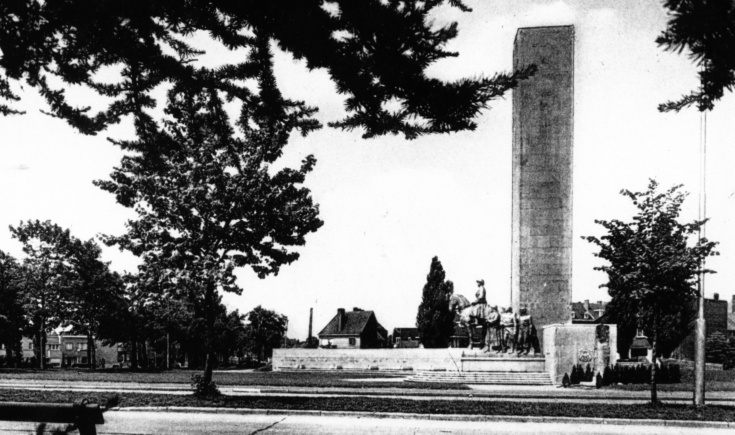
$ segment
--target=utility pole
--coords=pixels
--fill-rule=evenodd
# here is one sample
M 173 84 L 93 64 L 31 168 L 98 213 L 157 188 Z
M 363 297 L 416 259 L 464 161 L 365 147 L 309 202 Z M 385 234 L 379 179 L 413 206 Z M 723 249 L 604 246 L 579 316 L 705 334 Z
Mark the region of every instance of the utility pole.
M 695 348 L 695 377 L 694 396 L 693 401 L 695 406 L 703 406 L 705 402 L 705 356 L 706 324 L 704 311 L 705 299 L 704 295 L 705 285 L 705 276 L 703 272 L 705 264 L 705 258 L 702 258 L 698 280 L 698 313 L 696 321 Z M 699 208 L 699 221 L 706 219 L 706 135 L 707 127 L 706 123 L 707 119 L 707 110 L 701 112 L 700 143 L 699 176 L 700 177 Z M 699 240 L 706 236 L 706 229 L 704 225 L 700 229 L 698 235 Z

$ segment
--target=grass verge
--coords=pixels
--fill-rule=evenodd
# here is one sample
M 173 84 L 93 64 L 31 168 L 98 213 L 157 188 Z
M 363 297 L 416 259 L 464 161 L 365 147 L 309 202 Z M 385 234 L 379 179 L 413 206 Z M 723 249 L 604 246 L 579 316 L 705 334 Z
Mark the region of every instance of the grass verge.
M 263 409 L 342 411 L 409 413 L 428 414 L 462 414 L 516 416 L 577 417 L 706 421 L 735 422 L 735 407 L 719 406 L 707 406 L 699 409 L 686 405 L 662 405 L 655 407 L 647 405 L 556 403 L 539 403 L 516 401 L 473 402 L 446 400 L 418 400 L 359 397 L 352 398 L 278 397 L 242 397 L 224 396 L 211 400 L 200 399 L 193 396 L 173 396 L 149 394 L 125 394 L 119 394 L 121 407 L 142 406 L 184 406 Z M 78 399 L 87 398 L 94 403 L 105 403 L 111 394 L 99 393 L 0 390 L 0 401 L 47 402 L 69 403 Z
M 379 371 L 349 372 L 326 371 L 324 372 L 250 372 L 246 373 L 228 372 L 217 372 L 213 374 L 213 380 L 217 385 L 278 387 L 285 386 L 295 387 L 344 388 L 356 389 L 373 388 L 427 389 L 434 390 L 461 390 L 469 388 L 464 385 L 441 383 L 379 382 L 381 381 L 355 382 L 347 379 L 377 379 L 389 377 L 405 376 L 405 374 L 388 373 Z M 179 370 L 155 372 L 112 371 L 102 370 L 98 371 L 84 370 L 32 370 L 0 369 L 0 380 L 47 380 L 73 382 L 104 382 L 171 383 L 190 384 L 192 375 L 202 371 Z
M 707 391 L 717 391 L 724 392 L 735 391 L 735 370 L 709 370 L 705 372 L 705 382 Z M 674 384 L 657 384 L 658 391 L 693 391 L 694 385 L 694 375 L 693 370 L 686 369 L 682 369 L 682 379 L 680 383 Z M 627 391 L 650 391 L 650 384 L 618 384 L 618 385 L 606 387 L 605 388 Z

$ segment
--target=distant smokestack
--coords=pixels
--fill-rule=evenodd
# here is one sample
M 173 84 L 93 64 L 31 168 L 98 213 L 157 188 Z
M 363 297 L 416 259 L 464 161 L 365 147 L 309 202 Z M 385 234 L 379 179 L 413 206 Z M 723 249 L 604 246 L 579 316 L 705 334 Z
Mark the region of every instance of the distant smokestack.
M 338 330 L 340 331 L 345 327 L 346 321 L 346 315 L 345 310 L 344 308 L 340 308 L 336 311 L 338 311 Z
M 312 336 L 313 315 L 313 308 L 310 308 L 309 326 L 308 331 L 308 339 L 311 340 Z

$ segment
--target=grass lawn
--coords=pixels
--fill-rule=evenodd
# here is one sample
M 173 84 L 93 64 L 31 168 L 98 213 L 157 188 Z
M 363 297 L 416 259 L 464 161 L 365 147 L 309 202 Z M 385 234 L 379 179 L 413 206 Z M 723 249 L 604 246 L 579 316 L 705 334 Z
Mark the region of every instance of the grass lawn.
M 709 406 L 699 409 L 684 405 L 663 405 L 656 407 L 643 405 L 552 403 L 538 403 L 517 401 L 499 402 L 473 402 L 446 400 L 415 401 L 404 399 L 391 399 L 363 397 L 346 398 L 258 397 L 244 397 L 224 396 L 214 400 L 198 399 L 192 396 L 175 396 L 148 394 L 126 394 L 119 394 L 120 407 L 141 406 L 182 406 L 269 409 L 341 411 L 380 412 L 395 412 L 429 414 L 462 414 L 582 417 L 639 419 L 724 421 L 735 422 L 735 408 L 723 406 Z M 81 398 L 89 398 L 91 402 L 104 404 L 111 394 L 101 393 L 0 390 L 0 401 L 47 402 L 59 402 L 68 403 Z
M 735 392 L 735 370 L 717 371 L 711 370 L 705 372 L 705 383 L 706 391 L 731 391 Z M 659 391 L 693 391 L 694 385 L 694 375 L 692 370 L 682 370 L 682 379 L 680 383 L 676 384 L 658 384 L 657 386 Z M 625 385 L 621 384 L 620 385 L 610 386 L 605 388 L 629 391 L 646 391 L 650 390 L 650 384 L 629 384 Z
M 346 379 L 377 379 L 397 376 L 397 374 L 376 371 L 356 372 L 329 372 L 250 372 L 246 373 L 230 372 L 215 372 L 212 379 L 219 385 L 252 386 L 332 387 L 344 387 L 356 389 L 365 388 L 389 388 L 455 390 L 468 389 L 465 385 L 434 383 L 384 382 L 379 381 L 361 382 L 350 381 Z M 105 382 L 173 383 L 189 384 L 193 375 L 202 371 L 182 370 L 163 371 L 154 373 L 148 372 L 116 371 L 108 370 L 91 371 L 86 369 L 76 370 L 38 370 L 0 369 L 0 380 L 47 380 L 70 381 Z

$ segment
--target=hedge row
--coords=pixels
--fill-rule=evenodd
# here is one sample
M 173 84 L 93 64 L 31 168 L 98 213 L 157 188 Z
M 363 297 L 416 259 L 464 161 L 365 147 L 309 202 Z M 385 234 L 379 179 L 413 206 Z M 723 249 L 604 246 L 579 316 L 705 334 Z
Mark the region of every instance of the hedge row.
M 585 370 L 580 363 L 572 367 L 571 375 L 565 374 L 562 382 L 564 386 L 579 384 L 581 382 L 591 382 L 595 379 L 598 388 L 604 386 L 620 384 L 650 384 L 651 380 L 652 365 L 644 365 L 640 364 L 635 366 L 617 364 L 614 366 L 606 366 L 602 373 L 598 373 L 594 376 L 589 363 Z M 659 384 L 671 384 L 681 382 L 681 372 L 678 364 L 662 364 L 657 368 L 656 375 L 656 382 Z

